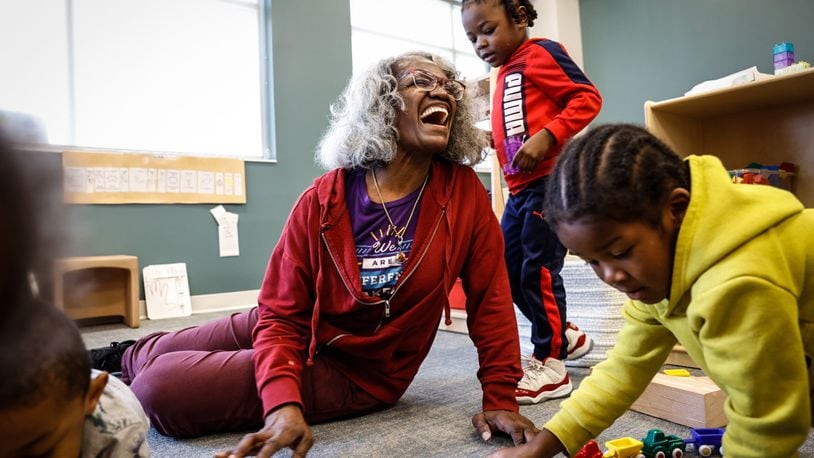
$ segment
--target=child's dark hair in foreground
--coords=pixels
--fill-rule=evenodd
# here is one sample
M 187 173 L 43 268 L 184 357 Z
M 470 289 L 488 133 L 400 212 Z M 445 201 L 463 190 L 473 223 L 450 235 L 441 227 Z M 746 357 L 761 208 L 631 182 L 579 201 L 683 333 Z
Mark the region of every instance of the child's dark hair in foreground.
M 569 144 L 559 159 L 549 181 L 544 214 L 565 246 L 591 266 L 599 278 L 630 297 L 623 307 L 625 323 L 607 360 L 599 364 L 529 444 L 501 452 L 503 457 L 516 455 L 549 457 L 566 450 L 572 455 L 622 415 L 645 389 L 676 343 L 681 343 L 691 357 L 727 395 L 723 410 L 729 422 L 722 442 L 728 457 L 796 456 L 810 430 L 812 413 L 810 386 L 814 386 L 810 362 L 814 349 L 814 210 L 806 209 L 792 193 L 769 186 L 734 184 L 718 157 L 692 155 L 682 161 L 670 148 L 642 127 L 626 124 L 599 126 Z
M 14 352 L 5 350 L 0 353 L 0 372 L 7 375 L 0 387 L 0 409 L 28 405 L 38 402 L 52 392 L 63 390 L 60 396 L 67 399 L 87 393 L 91 368 L 89 357 L 78 330 L 73 322 L 63 314 L 50 305 L 34 300 L 30 300 L 6 313 L 4 322 L 0 328 L 0 348 L 6 349 L 15 348 Z
M 0 372 L 4 380 L 0 384 L 0 458 L 26 456 L 81 457 L 112 456 L 149 456 L 146 438 L 149 422 L 134 396 L 122 382 L 108 379 L 107 372 L 91 372 L 91 362 L 77 326 L 62 312 L 37 297 L 51 297 L 51 293 L 41 291 L 41 286 L 47 285 L 51 275 L 53 258 L 58 255 L 61 240 L 62 216 L 56 190 L 60 185 L 48 163 L 54 162 L 52 157 L 17 151 L 4 137 L 0 130 L 0 207 L 4 212 L 0 222 Z
M 3 382 L 0 386 L 0 458 L 25 456 L 72 457 L 92 458 L 106 456 L 149 457 L 150 453 L 146 440 L 149 422 L 135 397 L 126 385 L 104 372 L 91 371 L 91 362 L 78 329 L 71 319 L 51 305 L 29 297 L 5 312 L 5 318 L 0 325 L 0 372 L 3 376 Z
M 6 309 L 0 331 L 0 373 L 4 374 L 0 392 L 0 456 L 79 456 L 85 417 L 92 414 L 107 379 L 97 378 L 91 383 L 91 363 L 78 330 L 72 321 L 52 306 L 32 299 Z

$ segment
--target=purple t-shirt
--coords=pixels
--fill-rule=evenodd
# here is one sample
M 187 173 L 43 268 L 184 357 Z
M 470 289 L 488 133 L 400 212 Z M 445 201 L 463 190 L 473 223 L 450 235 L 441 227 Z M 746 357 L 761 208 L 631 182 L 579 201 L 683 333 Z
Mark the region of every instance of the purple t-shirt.
M 399 261 L 399 251 L 405 256 L 409 256 L 418 219 L 420 203 L 417 204 L 411 219 L 410 215 L 421 188 L 400 199 L 386 203 L 387 209 L 396 227 L 392 227 L 381 204 L 370 201 L 365 182 L 366 169 L 356 169 L 348 173 L 346 181 L 346 204 L 349 211 L 356 248 L 357 261 L 360 269 L 362 289 L 368 294 L 386 299 L 390 297 L 403 269 L 403 263 Z M 397 233 L 403 233 L 403 240 L 399 249 Z

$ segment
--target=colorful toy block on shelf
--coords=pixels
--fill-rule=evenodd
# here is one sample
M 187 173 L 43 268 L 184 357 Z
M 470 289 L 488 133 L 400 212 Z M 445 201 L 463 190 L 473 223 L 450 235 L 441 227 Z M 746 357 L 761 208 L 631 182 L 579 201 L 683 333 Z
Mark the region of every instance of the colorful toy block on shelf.
M 603 458 L 645 458 L 641 451 L 643 444 L 641 441 L 628 437 L 624 437 L 605 442 L 605 446 L 608 450 L 604 453 Z
M 794 47 L 793 43 L 789 42 L 781 42 L 773 45 L 773 54 L 777 54 L 785 52 L 789 52 L 794 53 Z
M 646 458 L 682 458 L 684 454 L 685 441 L 677 436 L 666 434 L 659 429 L 650 429 L 643 440 L 642 452 Z
M 733 183 L 754 184 L 764 184 L 773 186 L 790 191 L 792 187 L 792 180 L 796 173 L 797 166 L 792 163 L 784 162 L 779 165 L 765 165 L 757 163 L 751 163 L 746 168 L 730 170 L 729 173 Z
M 572 458 L 603 458 L 603 454 L 598 445 L 596 441 L 592 439 L 587 442 Z
M 690 430 L 691 437 L 685 440 L 685 451 L 692 453 L 696 453 L 700 456 L 704 457 L 708 457 L 714 454 L 723 456 L 722 440 L 725 430 L 721 428 L 698 428 Z
M 773 45 L 773 51 L 774 69 L 777 70 L 787 67 L 793 64 L 795 59 L 794 52 L 794 47 L 792 43 L 784 42 Z

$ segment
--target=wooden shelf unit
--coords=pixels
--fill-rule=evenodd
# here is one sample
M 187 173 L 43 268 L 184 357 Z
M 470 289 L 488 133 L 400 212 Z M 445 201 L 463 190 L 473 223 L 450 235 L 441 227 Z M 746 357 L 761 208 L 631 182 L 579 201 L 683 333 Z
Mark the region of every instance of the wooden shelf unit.
M 136 256 L 114 255 L 110 256 L 95 256 L 60 258 L 55 262 L 54 283 L 54 304 L 74 320 L 112 316 L 121 316 L 125 324 L 136 329 L 140 324 L 140 307 L 138 298 L 139 286 L 138 260 Z
M 667 143 L 681 156 L 706 154 L 718 156 L 728 169 L 742 168 L 752 162 L 771 164 L 790 162 L 798 164 L 798 171 L 792 182 L 792 190 L 808 208 L 814 206 L 814 69 L 782 76 L 771 76 L 761 80 L 705 93 L 656 102 L 649 101 L 644 104 L 646 127 Z

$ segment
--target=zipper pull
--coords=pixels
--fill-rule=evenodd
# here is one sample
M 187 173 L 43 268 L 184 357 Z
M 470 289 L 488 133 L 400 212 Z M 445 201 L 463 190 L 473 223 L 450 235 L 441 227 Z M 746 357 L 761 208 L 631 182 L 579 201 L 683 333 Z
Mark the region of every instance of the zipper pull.
M 390 304 L 389 300 L 385 300 L 385 317 L 388 318 L 390 317 Z

